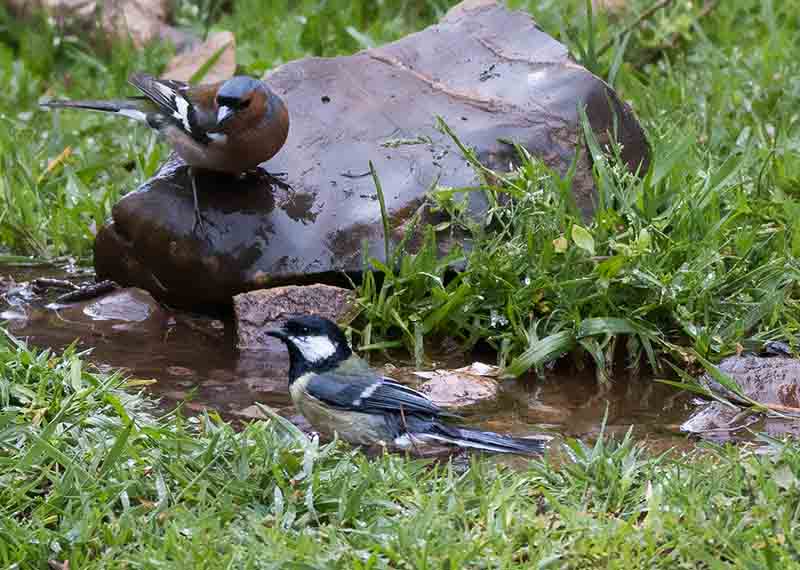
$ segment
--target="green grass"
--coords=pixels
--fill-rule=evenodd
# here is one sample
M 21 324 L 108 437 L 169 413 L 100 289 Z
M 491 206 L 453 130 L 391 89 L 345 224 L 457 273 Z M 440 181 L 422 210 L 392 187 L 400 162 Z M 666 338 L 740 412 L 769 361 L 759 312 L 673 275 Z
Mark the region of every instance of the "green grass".
M 521 166 L 494 186 L 483 185 L 470 190 L 486 193 L 493 207 L 485 220 L 465 218 L 461 198 L 449 188 L 433 189 L 431 204 L 452 214 L 452 226 L 472 235 L 471 250 L 438 258 L 433 235 L 418 255 L 397 254 L 398 267 L 371 263 L 375 271 L 360 288 L 369 347 L 381 347 L 400 342 L 416 355 L 424 353 L 425 337 L 452 336 L 467 348 L 482 340 L 496 348 L 510 375 L 518 375 L 576 349 L 593 357 L 601 382 L 609 379 L 615 355 L 626 354 L 628 365 L 638 370 L 644 362 L 659 372 L 664 359 L 694 360 L 696 355 L 713 359 L 778 338 L 795 341 L 800 323 L 798 289 L 800 242 L 800 183 L 797 151 L 800 141 L 795 96 L 800 67 L 795 57 L 798 17 L 787 5 L 742 1 L 719 9 L 697 27 L 682 30 L 679 22 L 698 22 L 684 5 L 657 14 L 670 38 L 674 27 L 688 43 L 684 49 L 668 50 L 658 62 L 640 68 L 630 64 L 661 40 L 647 27 L 627 42 L 621 65 L 615 48 L 589 62 L 599 73 L 613 74 L 618 89 L 639 113 L 654 149 L 650 170 L 637 179 L 618 164 L 618 149 L 601 149 L 586 130 L 598 193 L 596 217 L 587 224 L 571 204 L 569 175 L 561 177 L 521 150 Z M 570 32 L 563 22 L 586 22 L 572 3 L 562 15 L 554 5 L 544 5 L 542 22 L 569 38 L 587 33 L 586 25 Z M 594 20 L 591 28 L 602 38 L 616 35 L 606 22 Z M 454 263 L 466 263 L 467 270 L 447 280 Z M 587 54 L 593 51 L 582 45 L 576 52 Z
M 795 105 L 800 67 L 795 58 L 798 17 L 787 4 L 746 0 L 699 20 L 701 6 L 678 2 L 659 11 L 629 34 L 621 34 L 650 3 L 637 0 L 625 16 L 587 15 L 585 2 L 511 2 L 513 7 L 528 8 L 544 28 L 567 43 L 586 66 L 610 80 L 635 108 L 654 146 L 652 171 L 634 179 L 594 149 L 599 200 L 597 219 L 588 225 L 575 214 L 569 199 L 569 179 L 555 176 L 530 157 L 498 187 L 475 188 L 504 203 L 478 224 L 460 214 L 459 198 L 445 187 L 434 190 L 432 201 L 455 216 L 452 226 L 473 234 L 473 251 L 441 260 L 428 251 L 392 267 L 372 266 L 383 280 L 367 279 L 360 289 L 362 345 L 374 348 L 403 345 L 421 361 L 427 344 L 447 333 L 467 348 L 484 340 L 494 347 L 511 374 L 519 374 L 576 348 L 594 357 L 600 381 L 608 379 L 614 350 L 624 350 L 632 368 L 647 364 L 658 371 L 663 358 L 693 358 L 691 351 L 713 359 L 771 338 L 793 338 L 798 328 L 797 278 L 800 229 L 792 222 L 800 212 L 800 166 Z M 6 14 L 0 14 L 0 77 L 11 93 L 0 101 L 0 240 L 5 254 L 52 259 L 70 256 L 89 264 L 94 231 L 109 217 L 111 205 L 153 173 L 168 151 L 145 127 L 132 128 L 122 120 L 75 112 L 48 113 L 35 107 L 42 96 L 106 97 L 126 91 L 126 77 L 134 68 L 158 72 L 172 54 L 169 46 L 155 45 L 140 52 L 121 42 L 110 57 L 38 19 L 22 29 Z M 263 8 L 260 2 L 244 0 L 227 9 L 215 0 L 177 1 L 177 23 L 197 33 L 230 28 L 237 35 L 237 56 L 241 72 L 256 74 L 303 55 L 337 55 L 395 39 L 440 17 L 453 2 L 372 3 L 308 0 Z M 450 282 L 445 274 L 453 261 L 466 261 L 466 271 Z M 67 148 L 72 154 L 48 171 L 48 164 Z
M 755 454 L 744 449 L 708 447 L 702 454 L 649 456 L 630 434 L 619 441 L 602 435 L 592 446 L 568 439 L 560 464 L 537 458 L 511 467 L 480 458 L 463 467 L 389 455 L 371 459 L 338 443 L 321 445 L 281 419 L 252 423 L 239 432 L 212 414 L 188 419 L 176 413 L 156 418 L 150 401 L 130 391 L 135 382 L 93 372 L 73 350 L 56 356 L 4 340 L 0 348 L 0 565 L 5 568 L 46 569 L 48 560 L 70 561 L 70 568 L 479 568 L 797 568 L 800 530 L 800 448 L 770 440 L 769 454 Z
M 240 432 L 214 415 L 184 418 L 179 411 L 160 418 L 135 381 L 95 373 L 75 351 L 53 356 L 5 340 L 0 343 L 0 567 L 47 569 L 47 560 L 70 560 L 71 568 L 799 568 L 800 446 L 766 439 L 766 455 L 743 448 L 705 446 L 702 452 L 651 456 L 630 436 L 618 442 L 604 436 L 591 446 L 570 440 L 561 461 L 534 460 L 512 468 L 483 458 L 461 467 L 390 456 L 369 459 L 341 444 L 319 446 L 279 419 L 252 423 Z M 453 189 L 435 188 L 430 203 L 452 214 L 451 227 L 471 233 L 473 249 L 441 259 L 435 253 L 433 232 L 417 256 L 394 251 L 397 266 L 374 266 L 361 287 L 360 343 L 374 349 L 403 345 L 421 361 L 433 340 L 449 334 L 466 347 L 487 341 L 512 374 L 542 366 L 568 349 L 587 353 L 598 365 L 598 380 L 610 379 L 612 356 L 623 350 L 631 367 L 658 366 L 666 359 L 713 359 L 766 339 L 797 337 L 800 174 L 798 119 L 800 14 L 791 2 L 744 0 L 719 5 L 711 17 L 698 19 L 702 3 L 673 2 L 627 36 L 619 34 L 650 2 L 633 0 L 629 15 L 586 17 L 586 0 L 512 1 L 531 11 L 544 29 L 566 42 L 583 64 L 610 81 L 637 112 L 653 144 L 653 168 L 637 180 L 593 147 L 599 198 L 595 221 L 580 220 L 569 200 L 569 177 L 556 177 L 531 156 L 497 185 L 474 188 L 500 203 L 486 220 L 469 220 Z M 123 91 L 130 70 L 159 71 L 172 54 L 168 45 L 138 51 L 122 43 L 105 55 L 40 19 L 22 26 L 0 10 L 0 207 L 0 255 L 52 259 L 68 256 L 89 263 L 94 229 L 105 221 L 115 200 L 152 174 L 168 151 L 146 129 L 91 114 L 42 112 L 36 104 L 42 96 L 111 97 Z M 435 21 L 453 1 L 380 2 L 333 0 L 271 3 L 241 0 L 227 13 L 216 0 L 178 1 L 178 23 L 202 33 L 208 28 L 234 30 L 241 71 L 256 74 L 303 55 L 334 55 L 389 41 Z M 446 271 L 456 261 L 466 261 L 467 270 L 453 279 Z M 48 172 L 48 163 L 67 148 L 73 153 Z

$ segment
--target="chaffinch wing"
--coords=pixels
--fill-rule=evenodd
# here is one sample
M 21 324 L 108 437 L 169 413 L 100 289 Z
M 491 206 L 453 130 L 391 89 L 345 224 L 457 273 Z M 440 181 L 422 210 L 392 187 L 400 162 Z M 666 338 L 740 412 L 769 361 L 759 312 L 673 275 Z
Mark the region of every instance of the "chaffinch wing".
M 182 159 L 191 167 L 236 174 L 247 172 L 273 157 L 284 144 L 288 135 L 289 117 L 285 102 L 262 81 L 246 76 L 237 76 L 223 82 L 197 86 L 174 80 L 158 79 L 142 73 L 133 73 L 129 79 L 130 83 L 142 92 L 143 96 L 111 101 L 73 101 L 57 100 L 45 102 L 43 106 L 54 108 L 79 108 L 113 113 L 144 122 L 162 134 Z

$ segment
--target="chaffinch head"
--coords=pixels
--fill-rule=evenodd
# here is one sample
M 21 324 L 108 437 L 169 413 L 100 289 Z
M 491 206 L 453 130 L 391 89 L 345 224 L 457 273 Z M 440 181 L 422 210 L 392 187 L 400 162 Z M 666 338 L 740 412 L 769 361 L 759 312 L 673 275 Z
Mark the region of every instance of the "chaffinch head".
M 275 155 L 284 144 L 288 134 L 289 122 L 288 110 L 283 100 L 262 81 L 246 76 L 237 76 L 220 83 L 194 86 L 179 81 L 160 79 L 134 72 L 129 79 L 130 83 L 141 91 L 145 96 L 111 101 L 75 101 L 53 100 L 42 104 L 52 108 L 67 107 L 109 112 L 144 122 L 161 133 L 185 162 L 192 167 L 234 174 L 239 174 L 253 169 Z

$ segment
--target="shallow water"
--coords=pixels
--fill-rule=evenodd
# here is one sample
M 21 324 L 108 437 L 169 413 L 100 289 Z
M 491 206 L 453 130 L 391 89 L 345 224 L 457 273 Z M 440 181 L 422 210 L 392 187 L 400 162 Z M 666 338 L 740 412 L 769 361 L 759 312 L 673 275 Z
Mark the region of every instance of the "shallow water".
M 122 368 L 132 377 L 156 380 L 147 389 L 160 398 L 163 407 L 168 410 L 182 403 L 190 413 L 213 408 L 227 418 L 250 419 L 255 401 L 265 404 L 304 426 L 291 405 L 286 382 L 288 359 L 282 345 L 276 340 L 256 351 L 240 351 L 235 348 L 235 332 L 229 316 L 218 319 L 167 311 L 154 323 L 146 322 L 130 330 L 107 320 L 93 320 L 69 306 L 53 306 L 52 294 L 34 297 L 25 288 L 13 287 L 5 295 L 0 314 L 10 332 L 29 341 L 33 346 L 61 349 L 75 341 L 80 349 L 92 349 L 88 359 L 102 369 Z M 633 425 L 635 435 L 657 451 L 675 447 L 682 449 L 692 447 L 687 437 L 679 432 L 678 425 L 691 414 L 690 396 L 646 377 L 634 378 L 619 375 L 608 389 L 600 389 L 591 368 L 581 371 L 548 373 L 544 379 L 533 376 L 503 382 L 498 400 L 462 412 L 466 423 L 495 431 L 526 435 L 538 433 L 593 439 L 600 431 L 604 414 L 608 413 L 607 432 L 623 434 Z M 63 278 L 78 282 L 88 276 L 49 268 L 0 268 L 0 276 L 11 277 L 18 283 L 42 276 Z M 472 362 L 473 358 L 463 355 L 434 363 L 437 368 L 453 368 Z M 391 370 L 391 375 L 403 380 L 418 381 L 407 365 Z M 386 360 L 372 359 L 377 368 Z

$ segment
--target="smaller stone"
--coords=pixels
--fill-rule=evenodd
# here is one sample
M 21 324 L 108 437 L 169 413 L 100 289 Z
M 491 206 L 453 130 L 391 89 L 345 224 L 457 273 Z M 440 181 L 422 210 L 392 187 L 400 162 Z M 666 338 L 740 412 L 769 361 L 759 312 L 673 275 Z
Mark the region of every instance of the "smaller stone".
M 719 402 L 711 402 L 699 409 L 679 427 L 682 432 L 700 435 L 714 439 L 727 439 L 732 438 L 735 432 L 753 423 L 759 419 L 758 415 L 753 415 L 740 419 L 741 410 L 732 408 Z
M 354 304 L 354 292 L 347 289 L 320 284 L 305 286 L 287 286 L 253 291 L 236 295 L 233 299 L 239 348 L 262 348 L 266 345 L 268 337 L 267 330 L 284 322 L 292 316 L 309 314 L 321 316 L 335 321 L 340 319 L 352 309 Z
M 800 360 L 778 354 L 774 356 L 760 356 L 752 354 L 747 354 L 740 356 L 731 356 L 722 360 L 718 366 L 719 370 L 733 379 L 746 396 L 762 404 L 772 404 L 792 408 L 800 408 Z M 710 375 L 706 374 L 700 381 L 712 391 L 735 402 L 738 400 L 737 396 L 715 381 Z M 771 345 L 770 350 L 774 351 L 779 347 Z
M 233 413 L 237 416 L 245 418 L 252 419 L 264 420 L 268 418 L 268 417 L 257 405 L 253 404 Z
M 423 378 L 427 378 L 427 381 L 420 385 L 419 390 L 427 395 L 438 405 L 449 408 L 465 408 L 489 400 L 494 400 L 497 396 L 499 389 L 498 383 L 488 376 L 495 376 L 500 372 L 496 367 L 477 362 L 469 366 L 451 370 L 441 369 L 430 372 L 415 372 L 414 374 Z
M 195 372 L 188 368 L 180 366 L 169 366 L 166 370 L 169 375 L 181 377 L 194 376 Z
M 170 314 L 146 291 L 136 288 L 116 289 L 98 298 L 63 305 L 55 304 L 48 305 L 35 320 L 43 319 L 51 322 L 52 326 L 62 329 L 73 329 L 81 336 L 88 334 L 103 336 L 113 336 L 117 334 L 155 335 L 163 333 Z
M 96 321 L 106 321 L 143 322 L 163 311 L 160 306 L 149 293 L 141 289 L 129 288 L 112 292 L 97 299 L 87 302 L 83 307 L 82 312 L 87 316 Z

